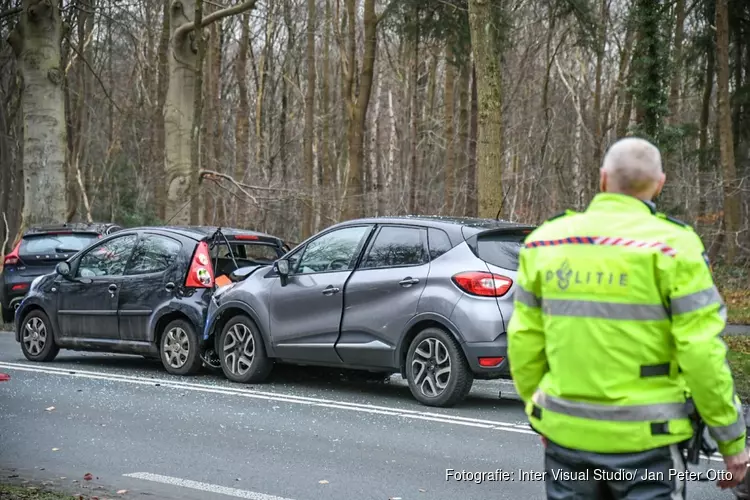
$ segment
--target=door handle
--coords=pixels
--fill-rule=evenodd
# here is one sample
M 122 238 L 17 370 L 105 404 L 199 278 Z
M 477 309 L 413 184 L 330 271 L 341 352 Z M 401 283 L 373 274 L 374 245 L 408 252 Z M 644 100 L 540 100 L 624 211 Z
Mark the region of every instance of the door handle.
M 337 293 L 340 292 L 340 288 L 330 285 L 324 289 L 322 293 L 325 295 L 332 295 Z
M 168 291 L 170 292 L 174 290 L 175 286 L 175 284 L 171 282 L 168 282 L 165 286 L 166 291 Z
M 399 283 L 402 287 L 406 287 L 419 283 L 419 279 L 408 277 L 399 282 Z
M 108 288 L 109 291 L 113 293 L 117 291 L 117 287 L 118 288 L 116 284 L 110 284 Z

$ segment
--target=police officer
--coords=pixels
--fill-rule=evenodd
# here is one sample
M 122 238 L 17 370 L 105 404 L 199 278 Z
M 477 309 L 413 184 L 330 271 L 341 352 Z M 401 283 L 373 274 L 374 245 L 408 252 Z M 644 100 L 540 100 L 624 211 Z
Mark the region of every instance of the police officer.
M 568 211 L 545 222 L 528 236 L 521 252 L 515 292 L 515 309 L 508 328 L 508 357 L 516 390 L 525 403 L 529 421 L 544 441 L 547 499 L 685 499 L 686 466 L 680 447 L 694 434 L 689 415 L 689 394 L 723 455 L 727 471 L 719 471 L 721 489 L 734 487 L 744 478 L 748 464 L 745 423 L 726 358 L 726 348 L 719 336 L 726 324 L 726 308 L 715 286 L 701 239 L 688 225 L 657 212 L 651 200 L 661 191 L 665 181 L 659 150 L 644 139 L 628 138 L 616 142 L 607 152 L 600 173 L 600 191 L 583 213 Z

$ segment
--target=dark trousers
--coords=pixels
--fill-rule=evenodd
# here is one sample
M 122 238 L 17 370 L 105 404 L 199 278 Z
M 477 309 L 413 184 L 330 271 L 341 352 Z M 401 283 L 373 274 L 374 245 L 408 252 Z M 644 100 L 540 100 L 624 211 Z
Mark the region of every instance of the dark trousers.
M 685 476 L 675 475 L 675 471 L 683 472 L 687 469 L 678 444 L 637 453 L 603 454 L 574 450 L 549 442 L 545 452 L 546 491 L 548 500 L 685 500 Z

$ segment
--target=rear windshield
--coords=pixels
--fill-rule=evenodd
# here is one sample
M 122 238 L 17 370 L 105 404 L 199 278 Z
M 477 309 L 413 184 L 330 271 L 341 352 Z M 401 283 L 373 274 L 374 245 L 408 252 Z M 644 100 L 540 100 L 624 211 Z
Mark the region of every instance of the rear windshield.
M 260 243 L 239 243 L 231 242 L 232 253 L 235 259 L 240 259 L 271 263 L 279 258 L 279 250 L 276 246 Z M 231 259 L 227 245 L 225 243 L 214 246 L 211 250 L 210 254 L 212 258 Z
M 75 234 L 50 234 L 30 235 L 23 237 L 19 252 L 20 255 L 34 255 L 64 253 L 75 253 L 84 248 L 97 239 L 98 235 L 91 233 L 77 233 Z
M 521 249 L 526 235 L 522 234 L 489 234 L 479 236 L 476 245 L 478 257 L 488 263 L 505 269 L 514 271 L 518 270 L 520 249 Z

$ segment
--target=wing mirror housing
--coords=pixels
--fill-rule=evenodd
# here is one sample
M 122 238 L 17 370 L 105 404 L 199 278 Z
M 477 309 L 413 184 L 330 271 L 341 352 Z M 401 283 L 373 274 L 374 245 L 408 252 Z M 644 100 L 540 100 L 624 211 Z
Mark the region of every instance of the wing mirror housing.
M 71 274 L 71 270 L 70 266 L 67 262 L 63 261 L 57 264 L 55 270 L 57 274 L 65 278 L 70 278 Z
M 286 286 L 288 282 L 288 278 L 290 270 L 289 259 L 278 259 L 274 264 L 274 268 L 280 277 L 282 286 Z

